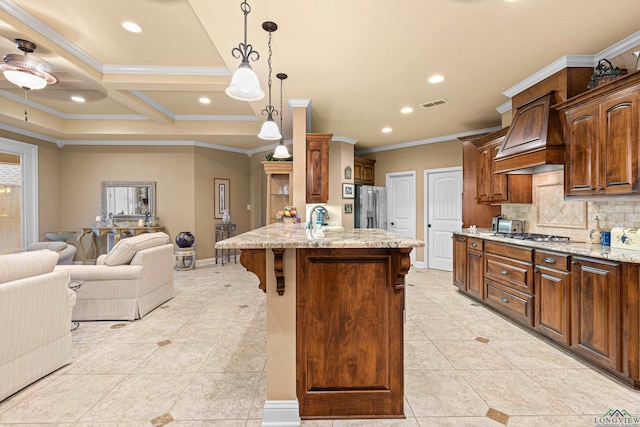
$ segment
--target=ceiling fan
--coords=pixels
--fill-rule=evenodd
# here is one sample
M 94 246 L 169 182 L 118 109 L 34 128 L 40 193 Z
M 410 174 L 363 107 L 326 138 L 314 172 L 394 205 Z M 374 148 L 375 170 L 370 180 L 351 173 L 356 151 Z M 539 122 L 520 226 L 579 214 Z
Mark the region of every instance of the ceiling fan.
M 58 80 L 54 75 L 49 72 L 47 64 L 33 56 L 28 55 L 36 50 L 36 44 L 27 40 L 21 39 L 15 39 L 16 46 L 25 54 L 8 54 L 4 56 L 4 63 L 0 64 L 0 69 L 3 73 L 5 78 L 13 84 L 25 90 L 34 90 L 41 89 L 51 84 L 55 84 Z

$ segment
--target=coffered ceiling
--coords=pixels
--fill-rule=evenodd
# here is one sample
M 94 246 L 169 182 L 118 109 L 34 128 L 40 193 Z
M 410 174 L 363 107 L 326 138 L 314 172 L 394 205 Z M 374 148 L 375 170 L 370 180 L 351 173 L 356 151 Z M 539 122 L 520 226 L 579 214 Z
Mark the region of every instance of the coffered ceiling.
M 587 55 L 580 60 L 592 64 L 605 49 L 631 36 L 629 44 L 640 44 L 640 9 L 637 0 L 424 0 L 420 1 L 344 0 L 248 0 L 252 10 L 248 17 L 248 41 L 261 55 L 253 66 L 267 92 L 267 34 L 260 25 L 268 19 L 280 26 L 273 34 L 273 104 L 279 109 L 279 83 L 274 74 L 282 71 L 290 76 L 284 83 L 284 137 L 291 138 L 291 114 L 286 102 L 291 99 L 311 99 L 311 130 L 357 142 L 356 150 L 375 150 L 431 141 L 501 125 L 498 107 L 510 99 L 501 93 L 566 55 Z M 230 53 L 243 39 L 243 17 L 238 0 L 0 0 L 0 55 L 19 52 L 13 40 L 21 37 L 39 45 L 33 55 L 47 62 L 59 83 L 27 94 L 0 76 L 0 129 L 36 136 L 61 144 L 194 144 L 250 152 L 267 148 L 270 144 L 256 137 L 264 118 L 260 113 L 269 101 L 243 102 L 228 98 L 224 92 L 239 62 Z M 134 21 L 142 27 L 142 33 L 129 33 L 120 26 L 123 21 Z M 420 104 L 445 98 L 448 103 L 425 110 Z M 446 79 L 438 84 L 427 83 L 428 76 L 441 73 Z M 69 100 L 72 95 L 82 95 L 87 101 L 81 104 Z M 399 112 L 406 105 L 415 109 L 410 115 Z M 210 97 L 211 104 L 200 104 L 199 97 Z M 380 132 L 386 126 L 394 129 L 389 133 Z M 26 106 L 29 121 L 23 120 Z

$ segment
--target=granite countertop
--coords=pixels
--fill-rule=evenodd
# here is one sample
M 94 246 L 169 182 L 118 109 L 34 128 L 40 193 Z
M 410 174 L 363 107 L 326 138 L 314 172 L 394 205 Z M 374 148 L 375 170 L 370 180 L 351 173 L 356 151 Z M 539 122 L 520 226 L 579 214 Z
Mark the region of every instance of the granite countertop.
M 495 236 L 491 230 L 485 229 L 478 229 L 475 233 L 469 231 L 469 228 L 454 232 L 456 234 L 488 240 L 541 249 L 578 255 L 631 263 L 640 263 L 640 251 L 629 250 L 585 242 L 540 242 L 516 239 L 505 237 Z
M 272 224 L 218 242 L 214 245 L 218 249 L 255 249 L 278 248 L 392 248 L 423 247 L 425 243 L 419 240 L 408 238 L 379 229 L 344 228 L 340 227 L 323 229 L 322 233 L 325 237 L 313 239 L 308 235 L 309 230 L 304 229 L 304 224 Z

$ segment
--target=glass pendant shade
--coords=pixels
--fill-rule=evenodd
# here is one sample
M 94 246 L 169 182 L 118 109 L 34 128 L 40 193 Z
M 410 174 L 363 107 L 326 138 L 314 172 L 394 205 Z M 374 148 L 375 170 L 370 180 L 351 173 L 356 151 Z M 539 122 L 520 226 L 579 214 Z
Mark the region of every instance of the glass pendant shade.
M 283 140 L 282 139 L 276 147 L 273 157 L 275 158 L 282 159 L 286 159 L 290 157 L 292 157 L 291 156 Z
M 29 90 L 34 90 L 41 89 L 47 86 L 47 82 L 46 79 L 26 71 L 14 70 L 4 70 L 3 73 L 6 79 L 13 84 L 21 88 Z
M 232 77 L 231 83 L 226 90 L 226 94 L 232 98 L 243 101 L 257 101 L 264 98 L 265 94 L 260 87 L 257 76 L 248 62 L 242 62 L 238 68 L 234 73 Z
M 258 135 L 259 138 L 266 140 L 280 140 L 282 137 L 277 125 L 270 116 L 263 124 L 260 132 Z

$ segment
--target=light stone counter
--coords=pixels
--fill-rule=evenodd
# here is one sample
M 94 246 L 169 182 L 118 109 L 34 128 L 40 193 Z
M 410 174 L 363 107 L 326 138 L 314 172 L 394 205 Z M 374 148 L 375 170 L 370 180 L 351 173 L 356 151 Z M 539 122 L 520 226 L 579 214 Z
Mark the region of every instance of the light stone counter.
M 220 249 L 259 249 L 278 248 L 282 249 L 291 248 L 392 248 L 423 247 L 425 242 L 415 239 L 407 238 L 379 229 L 343 228 L 330 228 L 321 230 L 324 237 L 320 237 L 315 229 L 316 239 L 311 238 L 309 234 L 312 230 L 305 230 L 304 224 L 272 224 L 233 237 L 216 243 L 215 248 Z
M 454 232 L 456 234 L 517 245 L 577 255 L 631 263 L 640 263 L 640 251 L 629 250 L 618 248 L 604 247 L 599 244 L 592 244 L 589 242 L 540 242 L 495 236 L 490 230 L 479 230 L 474 233 L 469 231 L 469 228 Z

